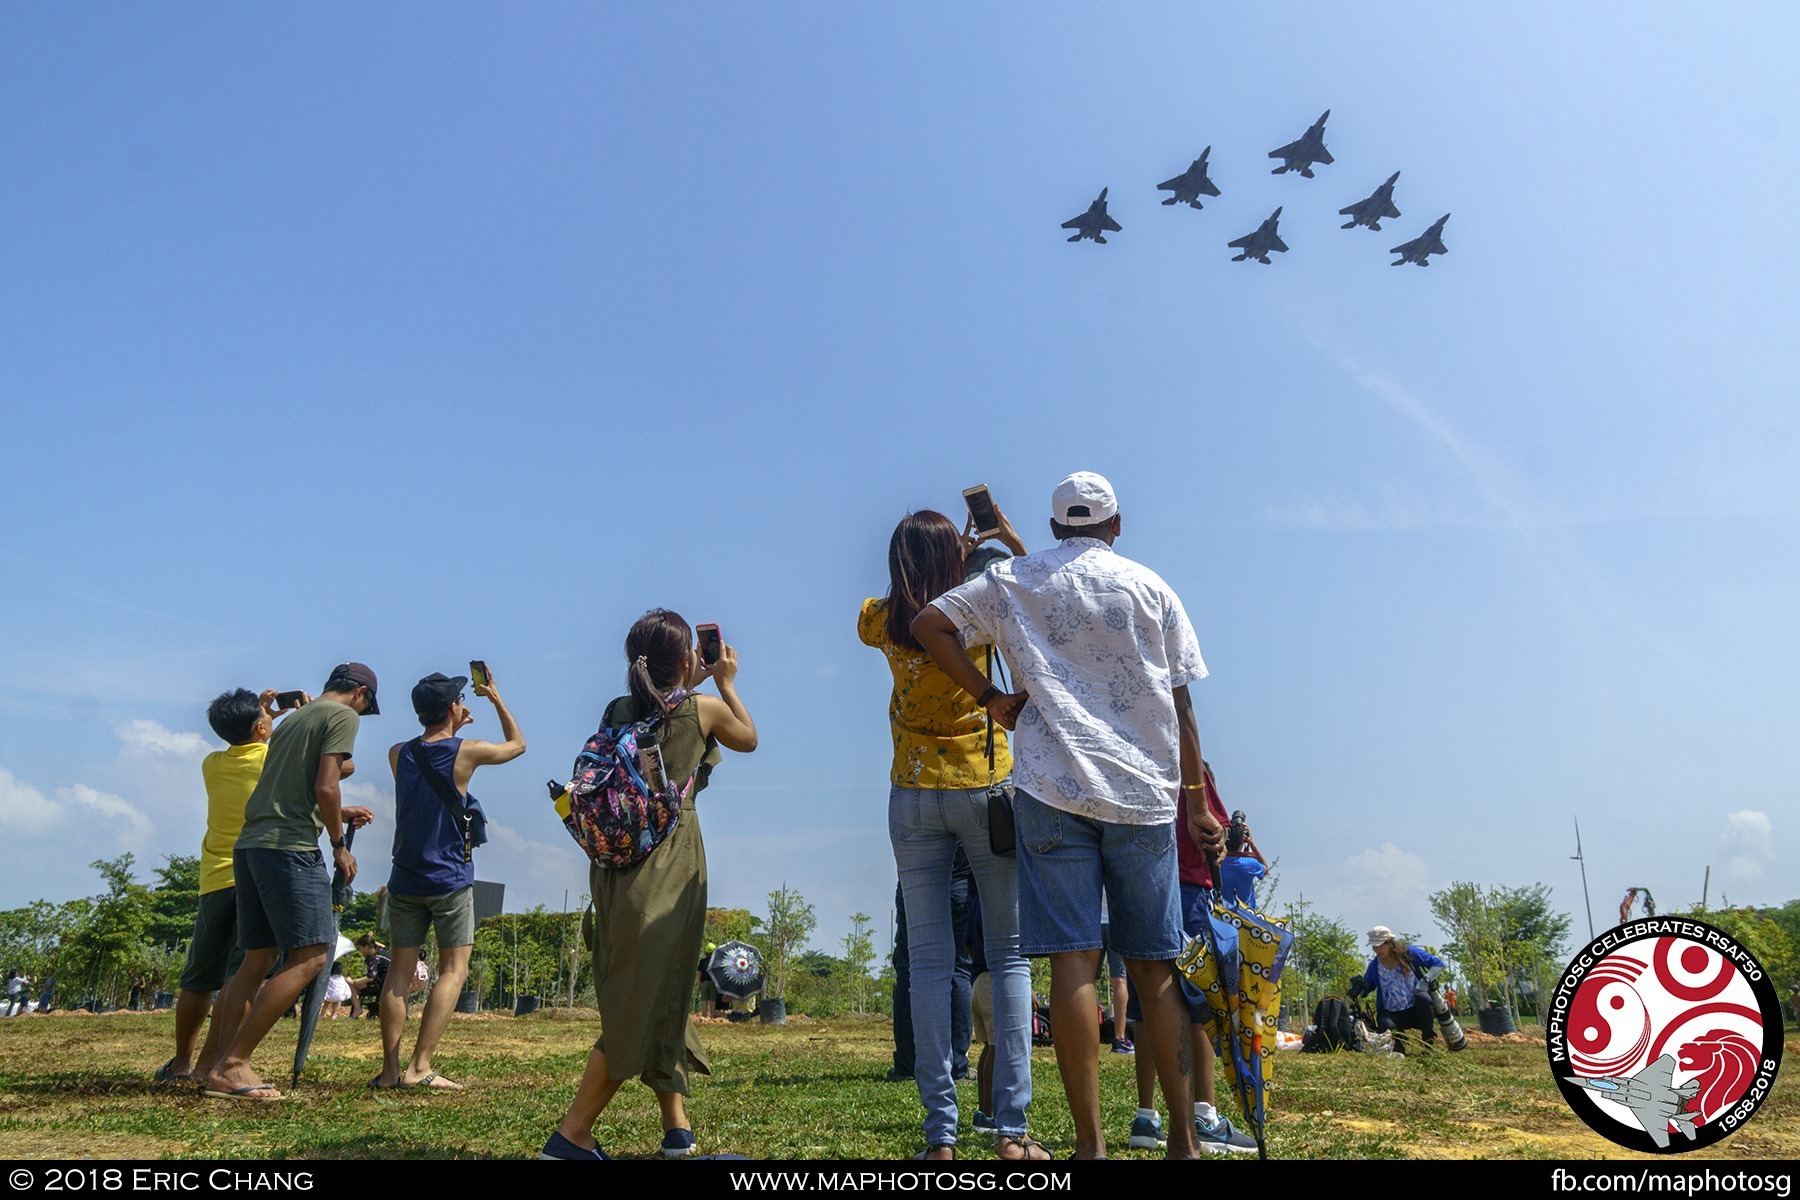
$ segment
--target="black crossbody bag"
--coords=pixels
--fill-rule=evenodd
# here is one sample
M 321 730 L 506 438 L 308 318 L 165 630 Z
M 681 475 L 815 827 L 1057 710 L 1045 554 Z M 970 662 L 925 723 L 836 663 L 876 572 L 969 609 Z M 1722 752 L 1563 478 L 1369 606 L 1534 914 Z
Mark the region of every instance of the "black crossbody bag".
M 485 817 L 480 811 L 466 804 L 451 782 L 437 769 L 423 749 L 423 737 L 413 739 L 406 745 L 416 768 L 438 797 L 463 834 L 463 861 L 471 864 L 473 848 L 486 842 Z
M 994 721 L 989 711 L 986 715 L 986 751 L 989 774 L 987 794 L 988 833 L 991 852 L 999 856 L 1013 857 L 1016 852 L 1016 839 L 1012 786 L 997 781 L 995 777 L 996 754 Z M 992 684 L 994 671 L 994 650 L 990 645 L 987 649 L 987 676 Z

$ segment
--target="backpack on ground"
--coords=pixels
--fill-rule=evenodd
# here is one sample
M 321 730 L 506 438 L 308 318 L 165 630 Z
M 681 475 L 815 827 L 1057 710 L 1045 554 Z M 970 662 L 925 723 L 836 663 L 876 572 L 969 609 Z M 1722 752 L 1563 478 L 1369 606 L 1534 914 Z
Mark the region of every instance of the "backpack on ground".
M 659 790 L 646 781 L 643 765 L 647 754 L 660 763 L 660 747 L 655 732 L 666 720 L 660 712 L 644 720 L 620 726 L 603 725 L 587 741 L 575 760 L 573 778 L 564 796 L 569 810 L 563 818 L 565 827 L 594 863 L 604 867 L 625 868 L 644 860 L 676 826 L 682 805 L 693 786 L 694 774 L 683 783 L 664 778 Z M 671 712 L 688 694 L 680 689 L 667 697 Z
M 1348 1003 L 1338 995 L 1326 995 L 1316 1006 L 1313 1013 L 1313 1029 L 1307 1033 L 1302 1045 L 1303 1052 L 1357 1051 L 1361 1049 L 1362 1039 Z

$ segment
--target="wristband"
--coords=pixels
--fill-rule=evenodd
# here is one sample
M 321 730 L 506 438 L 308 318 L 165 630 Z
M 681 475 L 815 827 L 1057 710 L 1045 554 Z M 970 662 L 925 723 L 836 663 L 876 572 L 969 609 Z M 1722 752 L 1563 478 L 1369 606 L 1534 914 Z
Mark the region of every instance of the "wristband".
M 330 840 L 330 847 L 335 850 L 336 849 L 344 848 L 346 843 L 344 839 L 340 838 Z
M 986 689 L 977 699 L 977 705 L 984 708 L 988 706 L 996 696 L 1001 695 L 1000 690 L 997 686 L 990 683 Z

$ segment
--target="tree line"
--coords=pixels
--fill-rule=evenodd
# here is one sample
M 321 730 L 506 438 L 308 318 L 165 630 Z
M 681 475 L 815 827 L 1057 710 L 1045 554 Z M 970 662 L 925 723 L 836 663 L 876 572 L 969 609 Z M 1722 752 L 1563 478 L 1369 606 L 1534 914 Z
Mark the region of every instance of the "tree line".
M 199 862 L 196 856 L 168 855 L 149 883 L 138 881 L 133 854 L 92 862 L 104 889 L 95 895 L 59 903 L 41 900 L 0 913 L 0 970 L 19 970 L 34 981 L 33 994 L 53 977 L 55 1007 L 103 1010 L 123 1006 L 135 987 L 148 997 L 177 988 L 199 900 Z M 1538 1018 L 1572 950 L 1570 915 L 1555 910 L 1546 884 L 1510 887 L 1459 881 L 1429 895 L 1428 903 L 1444 940 L 1432 945 L 1415 932 L 1403 935 L 1447 959 L 1473 1008 L 1507 1005 L 1516 1016 Z M 740 940 L 758 948 L 765 962 L 765 996 L 783 999 L 789 1012 L 820 1017 L 891 1013 L 892 963 L 877 951 L 872 917 L 858 912 L 832 952 L 809 946 L 818 923 L 814 906 L 783 882 L 760 914 L 741 908 L 709 908 L 705 936 L 710 945 Z M 469 981 L 484 1007 L 511 1007 L 520 996 L 536 996 L 545 1004 L 593 1004 L 590 927 L 583 912 L 557 912 L 539 908 L 487 918 L 477 927 Z M 1279 879 L 1272 873 L 1264 892 L 1265 910 L 1287 919 L 1296 936 L 1283 988 L 1290 1007 L 1304 1015 L 1326 994 L 1341 994 L 1369 960 L 1361 935 L 1301 899 L 1282 906 L 1273 902 Z M 1800 982 L 1800 899 L 1777 908 L 1721 907 L 1688 912 L 1727 931 L 1757 956 L 1783 993 Z M 358 893 L 340 919 L 341 930 L 352 939 L 364 931 L 380 933 L 377 893 Z

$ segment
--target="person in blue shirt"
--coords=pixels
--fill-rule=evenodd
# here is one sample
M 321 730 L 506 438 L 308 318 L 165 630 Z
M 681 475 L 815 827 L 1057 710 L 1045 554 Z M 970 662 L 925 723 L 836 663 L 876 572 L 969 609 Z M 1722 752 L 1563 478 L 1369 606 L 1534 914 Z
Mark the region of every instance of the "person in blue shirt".
M 1378 1031 L 1393 1031 L 1395 1049 L 1405 1053 L 1405 1040 L 1400 1034 L 1407 1029 L 1417 1029 L 1424 1044 L 1435 1041 L 1434 1011 L 1430 993 L 1437 976 L 1445 967 L 1444 962 L 1422 948 L 1403 943 L 1393 931 L 1384 926 L 1377 926 L 1368 933 L 1368 941 L 1375 954 L 1361 979 L 1352 982 L 1349 995 L 1353 1001 L 1372 992 L 1376 998 Z
M 1252 910 L 1257 910 L 1256 882 L 1266 876 L 1267 860 L 1257 846 L 1243 811 L 1237 810 L 1227 830 L 1225 856 L 1219 869 L 1221 902 L 1228 906 L 1239 905 Z
M 384 1056 L 383 1070 L 369 1084 L 374 1088 L 418 1087 L 461 1091 L 461 1085 L 434 1072 L 430 1060 L 467 979 L 474 934 L 472 850 L 484 840 L 485 818 L 467 788 L 478 766 L 510 762 L 525 752 L 525 739 L 491 679 L 474 690 L 493 704 L 504 740 L 496 743 L 456 736 L 474 719 L 464 696 L 468 678 L 432 673 L 412 688 L 412 701 L 424 733 L 390 748 L 389 761 L 395 777 L 396 808 L 392 871 L 387 886 L 392 963 L 382 987 L 379 1004 Z M 427 932 L 436 928 L 439 978 L 423 1010 L 419 1035 L 410 1063 L 403 1069 L 398 1058 L 406 1020 L 406 999 Z

